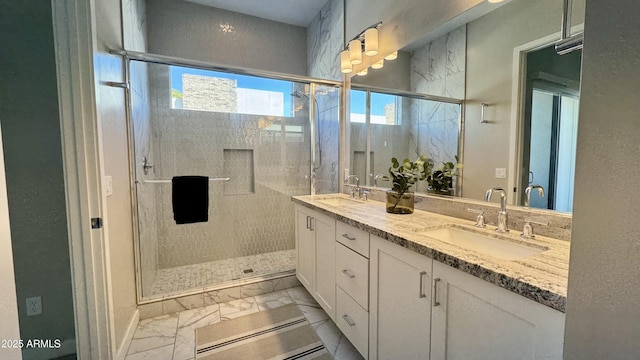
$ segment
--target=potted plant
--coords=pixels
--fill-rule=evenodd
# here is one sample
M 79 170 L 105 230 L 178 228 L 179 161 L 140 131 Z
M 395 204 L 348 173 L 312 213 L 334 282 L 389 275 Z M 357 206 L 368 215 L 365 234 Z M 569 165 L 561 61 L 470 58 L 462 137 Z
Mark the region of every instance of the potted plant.
M 436 194 L 454 196 L 453 179 L 454 177 L 459 175 L 461 169 L 464 164 L 458 163 L 459 159 L 456 154 L 455 159 L 456 163 L 450 162 L 445 162 L 436 170 L 431 173 L 427 178 L 428 188 L 427 192 Z
M 401 164 L 395 157 L 391 159 L 392 164 L 389 168 L 389 176 L 384 177 L 391 181 L 393 185 L 391 190 L 387 190 L 386 205 L 386 210 L 388 213 L 401 214 L 408 214 L 413 213 L 414 207 L 414 192 L 409 190 L 416 182 L 424 180 L 431 174 L 432 164 L 427 156 L 421 155 L 413 162 L 408 159 L 404 159 Z

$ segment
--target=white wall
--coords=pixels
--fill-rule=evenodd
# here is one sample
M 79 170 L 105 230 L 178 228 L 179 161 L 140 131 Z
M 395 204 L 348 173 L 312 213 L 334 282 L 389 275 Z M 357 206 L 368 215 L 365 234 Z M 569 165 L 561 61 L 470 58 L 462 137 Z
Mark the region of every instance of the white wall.
M 564 357 L 568 360 L 577 359 L 637 359 L 640 352 L 640 264 L 640 237 L 638 195 L 636 190 L 640 185 L 640 124 L 638 114 L 640 110 L 637 95 L 640 91 L 640 68 L 637 63 L 640 56 L 640 28 L 636 25 L 640 14 L 640 4 L 633 0 L 608 1 L 588 0 L 586 10 L 582 79 L 572 235 L 569 274 Z
M 263 19 L 183 1 L 167 0 L 147 0 L 148 51 L 153 53 L 222 64 L 299 75 L 307 75 L 306 40 L 307 36 L 305 28 Z

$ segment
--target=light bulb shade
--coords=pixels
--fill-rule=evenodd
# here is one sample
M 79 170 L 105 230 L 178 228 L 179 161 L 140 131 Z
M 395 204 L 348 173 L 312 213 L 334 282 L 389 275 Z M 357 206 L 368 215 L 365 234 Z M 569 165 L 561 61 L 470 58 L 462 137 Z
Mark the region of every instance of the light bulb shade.
M 365 55 L 369 56 L 373 56 L 378 54 L 378 32 L 377 28 L 369 28 L 364 32 L 365 40 Z
M 384 64 L 384 59 L 381 59 L 370 66 L 372 67 L 370 68 L 375 69 L 379 69 L 383 68 Z
M 348 50 L 344 50 L 340 53 L 341 69 L 342 73 L 351 73 L 352 71 L 352 66 L 350 60 L 350 51 Z
M 350 60 L 351 64 L 355 65 L 360 64 L 362 63 L 362 59 L 361 44 L 360 40 L 356 39 L 351 41 L 350 40 L 349 46 L 350 56 Z
M 395 51 L 394 52 L 386 56 L 384 59 L 389 60 L 393 60 L 397 59 L 398 53 L 399 52 Z
M 356 74 L 359 76 L 366 76 L 368 73 L 368 68 L 366 68 L 361 71 Z

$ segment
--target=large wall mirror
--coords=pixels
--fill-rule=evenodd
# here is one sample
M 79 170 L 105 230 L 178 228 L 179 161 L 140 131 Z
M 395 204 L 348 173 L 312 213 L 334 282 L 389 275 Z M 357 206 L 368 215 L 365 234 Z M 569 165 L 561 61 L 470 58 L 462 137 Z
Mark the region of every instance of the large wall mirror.
M 524 206 L 529 193 L 532 207 L 570 213 L 573 194 L 573 173 L 578 112 L 581 53 L 577 51 L 564 55 L 557 55 L 553 46 L 560 37 L 563 0 L 512 0 L 497 4 L 481 3 L 466 16 L 459 16 L 400 49 L 397 60 L 385 61 L 383 69 L 369 69 L 366 76 L 351 76 L 348 158 L 350 171 L 359 177 L 361 185 L 390 187 L 375 176 L 387 172 L 391 157 L 415 159 L 419 154 L 427 154 L 438 168 L 444 162 L 455 162 L 456 154 L 464 165 L 459 178 L 454 182 L 455 196 L 482 200 L 487 189 L 498 186 L 507 190 L 510 204 Z M 584 0 L 574 0 L 570 3 L 572 32 L 581 32 L 584 15 Z M 428 187 L 424 184 L 416 191 L 426 191 Z M 536 184 L 544 189 L 544 197 L 537 189 Z M 524 191 L 531 186 L 535 191 Z

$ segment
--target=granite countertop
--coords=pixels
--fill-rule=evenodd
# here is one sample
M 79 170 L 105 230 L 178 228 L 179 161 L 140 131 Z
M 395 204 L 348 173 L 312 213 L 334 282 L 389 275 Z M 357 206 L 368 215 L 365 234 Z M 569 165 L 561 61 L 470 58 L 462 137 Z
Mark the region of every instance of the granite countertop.
M 339 194 L 329 195 L 309 195 L 291 197 L 295 203 L 301 204 L 387 240 L 477 277 L 559 311 L 565 312 L 569 259 L 569 242 L 537 235 L 534 239 L 527 240 L 519 238 L 521 231 L 512 230 L 508 233 L 498 235 L 490 225 L 483 229 L 474 227 L 474 222 L 457 218 L 419 210 L 410 215 L 398 215 L 386 213 L 384 202 L 373 201 L 361 202 L 356 200 L 352 201 L 348 196 Z M 517 260 L 503 260 L 432 238 L 424 234 L 426 230 L 442 228 L 443 227 L 460 227 L 492 237 L 506 237 L 509 241 L 541 249 L 540 253 Z M 343 198 L 338 206 L 330 205 L 320 200 Z

